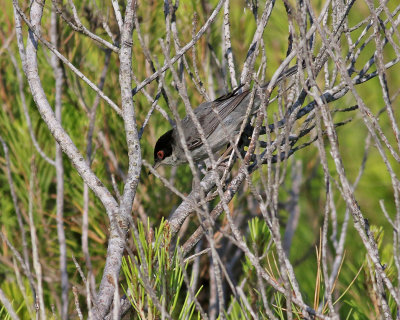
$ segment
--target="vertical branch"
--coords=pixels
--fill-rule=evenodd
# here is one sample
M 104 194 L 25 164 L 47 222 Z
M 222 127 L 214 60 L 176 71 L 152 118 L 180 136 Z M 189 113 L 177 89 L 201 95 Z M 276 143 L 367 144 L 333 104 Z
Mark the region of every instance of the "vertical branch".
M 211 248 L 212 266 L 212 272 L 211 269 L 211 265 L 210 268 L 210 272 L 214 273 L 213 281 L 214 280 L 216 284 L 216 288 L 218 304 L 218 318 L 224 320 L 222 319 L 225 319 L 224 309 L 225 311 L 224 304 L 224 292 L 222 284 L 223 279 L 222 278 L 221 270 L 219 265 L 217 256 L 218 254 L 215 247 L 215 243 L 212 241 L 210 244 Z
M 112 0 L 112 5 L 114 10 L 115 18 L 116 18 L 120 33 L 121 31 L 122 33 L 123 25 L 123 21 L 121 12 L 119 6 L 119 2 L 116 0 Z
M 74 297 L 75 307 L 77 313 L 80 320 L 83 320 L 83 317 L 79 302 L 78 289 L 74 286 L 73 285 L 72 289 Z
M 292 185 L 290 202 L 288 204 L 289 218 L 286 227 L 284 235 L 283 243 L 283 247 L 285 254 L 289 257 L 290 250 L 294 233 L 297 227 L 300 216 L 299 198 L 300 192 L 300 187 L 302 180 L 302 168 L 301 161 L 295 161 L 292 166 Z
M 98 295 L 97 304 L 95 310 L 95 317 L 101 319 L 106 315 L 111 304 L 118 283 L 111 279 L 117 279 L 121 266 L 122 255 L 126 244 L 126 237 L 131 220 L 132 222 L 131 214 L 132 206 L 139 180 L 142 162 L 136 119 L 135 108 L 133 103 L 131 85 L 132 87 L 132 45 L 133 19 L 136 8 L 136 0 L 129 0 L 127 3 L 124 21 L 121 33 L 121 47 L 119 55 L 120 62 L 119 79 L 121 91 L 122 109 L 126 139 L 128 150 L 128 160 L 129 166 L 119 211 L 111 220 L 111 230 L 106 263 Z M 133 225 L 135 236 L 139 238 L 135 229 Z
M 132 48 L 133 16 L 136 9 L 136 0 L 130 0 L 127 4 L 124 23 L 121 38 L 121 48 L 119 57 L 121 62 L 119 78 L 121 89 L 121 95 L 123 115 L 128 151 L 129 168 L 122 197 L 121 208 L 121 215 L 124 217 L 130 217 L 132 206 L 138 184 L 142 164 L 141 155 L 141 151 L 136 122 L 136 117 L 135 108 L 133 103 L 131 85 L 132 87 L 132 77 L 131 73 L 132 67 Z
M 224 2 L 224 20 L 223 24 L 224 38 L 224 44 L 225 50 L 224 57 L 227 59 L 229 72 L 230 74 L 231 84 L 232 88 L 233 88 L 237 87 L 237 83 L 235 69 L 233 54 L 233 50 L 231 42 L 230 31 L 230 24 L 229 19 L 230 9 L 229 5 L 230 1 L 228 0 Z
M 55 169 L 56 167 L 56 187 L 57 191 L 56 200 L 56 209 L 57 231 L 58 239 L 59 243 L 60 257 L 61 287 L 61 302 L 62 306 L 61 315 L 61 319 L 66 320 L 68 317 L 68 294 L 69 288 L 67 266 L 67 250 L 65 233 L 64 228 L 64 170 L 61 147 L 56 141 Z M 51 54 L 51 63 L 55 78 L 55 117 L 58 122 L 61 123 L 62 111 L 62 91 L 64 83 L 63 72 L 60 62 L 56 55 Z M 55 8 L 53 3 L 51 14 L 50 38 L 53 46 L 57 49 L 58 43 L 58 37 L 57 16 Z
M 120 286 L 116 285 L 114 291 L 114 297 L 113 314 L 113 320 L 119 320 L 120 318 L 120 300 L 119 291 L 119 287 Z M 115 283 L 118 284 L 118 280 L 117 277 L 113 279 Z
M 29 207 L 28 211 L 29 217 L 29 222 L 31 237 L 32 249 L 33 265 L 36 276 L 37 282 L 37 295 L 38 295 L 37 299 L 39 303 L 35 307 L 39 310 L 40 318 L 45 320 L 45 311 L 44 296 L 42 278 L 42 269 L 39 258 L 38 247 L 37 235 L 33 217 L 33 205 L 34 197 L 33 193 L 34 185 L 35 170 L 36 170 L 34 163 L 35 163 L 33 158 L 31 161 L 31 168 L 29 190 Z
M 321 125 L 321 120 L 320 111 L 317 114 L 317 121 L 318 147 L 325 178 L 325 191 L 326 197 L 325 204 L 324 219 L 322 231 L 321 235 L 322 239 L 322 246 L 321 250 L 322 260 L 322 269 L 325 287 L 325 296 L 327 299 L 329 309 L 329 313 L 334 319 L 338 319 L 338 316 L 335 312 L 332 301 L 332 284 L 329 279 L 327 260 L 328 250 L 327 238 L 328 232 L 329 216 L 330 206 L 332 195 L 331 188 L 331 184 L 327 159 L 323 141 Z
M 210 263 L 209 264 L 209 271 L 210 275 L 209 284 L 209 303 L 208 314 L 210 318 L 210 320 L 214 320 L 217 318 L 218 312 L 218 302 L 217 287 L 216 274 L 214 271 L 214 266 L 217 262 L 213 260 L 211 256 L 209 258 Z
M 262 36 L 271 14 L 276 0 L 271 0 L 265 4 L 265 7 L 261 17 L 260 21 L 257 21 L 257 28 L 255 32 L 249 49 L 247 55 L 243 68 L 241 75 L 240 83 L 245 83 L 250 80 L 251 75 L 250 73 L 254 70 L 254 66 L 258 52 Z

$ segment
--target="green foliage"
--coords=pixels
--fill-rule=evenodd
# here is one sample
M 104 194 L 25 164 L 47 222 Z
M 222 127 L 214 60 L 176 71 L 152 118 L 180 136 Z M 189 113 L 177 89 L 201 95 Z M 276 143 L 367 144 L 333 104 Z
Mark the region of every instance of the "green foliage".
M 194 302 L 191 300 L 189 292 L 184 288 L 184 272 L 187 272 L 187 264 L 183 269 L 183 265 L 180 261 L 177 247 L 171 251 L 171 238 L 168 226 L 163 219 L 159 226 L 153 231 L 150 227 L 145 228 L 141 222 L 138 223 L 139 240 L 133 235 L 134 243 L 137 254 L 133 257 L 129 256 L 123 258 L 122 265 L 122 270 L 126 280 L 126 286 L 123 286 L 124 290 L 136 312 L 139 319 L 158 319 L 161 314 L 158 307 L 162 305 L 169 314 L 175 319 L 195 319 L 200 316 L 195 313 Z M 160 305 L 156 304 L 154 297 L 149 294 L 148 287 L 153 291 Z M 148 273 L 144 274 L 146 267 Z M 201 291 L 200 287 L 196 295 Z
M 4 306 L 0 307 L 0 317 L 5 320 L 7 320 L 11 319 L 11 318 Z
M 21 293 L 16 283 L 7 281 L 2 284 L 1 288 L 6 296 L 9 300 L 17 315 L 22 319 L 34 319 L 34 314 L 29 312 L 27 305 L 31 306 L 33 301 L 29 288 L 29 285 L 26 280 L 23 285 L 25 290 L 25 297 Z M 11 319 L 6 309 L 0 303 L 0 319 Z M 27 297 L 28 301 L 27 302 L 24 298 Z

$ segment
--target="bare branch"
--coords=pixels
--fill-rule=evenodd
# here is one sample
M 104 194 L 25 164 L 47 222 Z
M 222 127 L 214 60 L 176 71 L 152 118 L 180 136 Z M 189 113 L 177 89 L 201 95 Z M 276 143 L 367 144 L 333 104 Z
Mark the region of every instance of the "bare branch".
M 86 28 L 81 21 L 79 17 L 75 6 L 72 0 L 68 1 L 72 11 L 75 22 L 75 24 L 66 17 L 65 13 L 63 8 L 59 8 L 56 0 L 52 0 L 53 6 L 58 14 L 59 14 L 68 25 L 76 31 L 80 32 L 84 34 L 95 41 L 96 41 L 112 51 L 117 53 L 119 52 L 119 48 L 95 34 Z
M 17 315 L 11 303 L 7 298 L 2 289 L 0 287 L 0 302 L 3 304 L 9 315 L 13 320 L 18 320 L 20 319 Z
M 57 185 L 56 212 L 57 218 L 57 232 L 59 244 L 60 254 L 61 287 L 62 288 L 61 297 L 62 306 L 61 317 L 64 320 L 68 319 L 68 297 L 69 285 L 67 267 L 67 252 L 66 239 L 64 229 L 64 169 L 62 155 L 62 151 L 60 145 L 56 142 L 56 157 L 55 162 Z M 64 79 L 63 71 L 61 67 L 60 60 L 55 55 L 51 55 L 51 63 L 55 77 L 55 116 L 57 121 L 61 124 L 62 94 Z M 58 42 L 57 17 L 54 6 L 53 6 L 51 14 L 51 23 L 50 32 L 51 42 L 54 47 L 57 48 Z
M 171 64 L 173 64 L 180 59 L 180 57 L 194 45 L 201 37 L 204 33 L 210 26 L 216 18 L 222 6 L 226 0 L 220 0 L 212 13 L 205 24 L 199 30 L 195 37 L 180 50 L 176 54 L 171 60 Z M 166 64 L 151 76 L 144 80 L 133 89 L 134 95 L 147 85 L 153 81 L 169 68 L 169 66 L 166 62 Z
M 35 39 L 39 40 L 52 52 L 66 65 L 81 79 L 84 81 L 110 105 L 117 114 L 121 116 L 121 109 L 107 96 L 92 82 L 71 63 L 49 42 L 42 37 L 40 35 L 36 30 L 35 25 L 29 21 L 23 12 L 19 7 L 16 1 L 13 1 L 15 9 L 18 13 L 23 19 L 30 29 L 30 32 L 34 33 Z M 30 65 L 29 61 L 27 64 Z M 29 48 L 29 44 L 27 47 Z M 27 73 L 27 71 L 24 72 Z
M 111 220 L 113 213 L 118 212 L 118 206 L 115 200 L 101 182 L 94 174 L 88 166 L 85 160 L 55 117 L 53 112 L 47 99 L 37 72 L 36 37 L 34 33 L 30 33 L 29 39 L 27 43 L 26 54 L 21 42 L 18 42 L 19 46 L 20 54 L 23 60 L 24 67 L 24 71 L 27 77 L 35 102 L 42 117 L 52 134 L 60 145 L 64 152 L 68 156 L 78 172 L 102 202 Z M 32 19 L 31 30 L 40 30 L 40 21 L 43 11 L 43 7 L 35 2 L 31 8 L 31 15 Z M 13 2 L 15 10 L 15 18 L 17 26 L 21 25 L 18 8 L 18 4 Z M 21 30 L 17 28 L 17 38 L 22 39 Z

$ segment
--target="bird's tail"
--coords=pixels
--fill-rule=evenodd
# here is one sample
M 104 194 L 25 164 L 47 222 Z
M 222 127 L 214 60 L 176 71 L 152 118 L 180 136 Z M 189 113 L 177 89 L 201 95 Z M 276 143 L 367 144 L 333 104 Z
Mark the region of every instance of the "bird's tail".
M 296 65 L 282 72 L 279 76 L 275 83 L 274 87 L 275 87 L 283 80 L 297 73 L 298 71 L 298 66 L 296 63 Z M 260 87 L 262 88 L 266 88 L 269 84 L 271 82 L 267 82 Z M 305 63 L 303 62 L 302 68 L 304 69 L 305 67 Z

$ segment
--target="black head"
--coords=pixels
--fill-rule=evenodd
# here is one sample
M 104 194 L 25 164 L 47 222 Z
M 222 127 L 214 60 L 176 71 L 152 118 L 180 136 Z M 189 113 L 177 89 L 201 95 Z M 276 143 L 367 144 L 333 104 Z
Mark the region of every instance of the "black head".
M 169 158 L 172 154 L 173 135 L 172 137 L 173 130 L 169 130 L 169 131 L 162 135 L 158 140 L 154 148 L 154 163 L 153 167 L 156 168 L 161 164 L 162 164 L 165 159 Z

